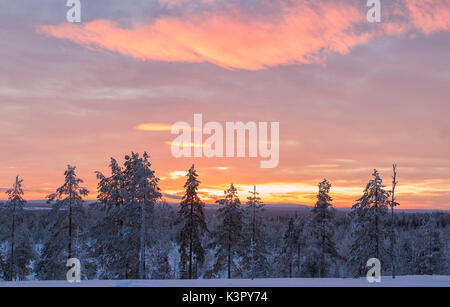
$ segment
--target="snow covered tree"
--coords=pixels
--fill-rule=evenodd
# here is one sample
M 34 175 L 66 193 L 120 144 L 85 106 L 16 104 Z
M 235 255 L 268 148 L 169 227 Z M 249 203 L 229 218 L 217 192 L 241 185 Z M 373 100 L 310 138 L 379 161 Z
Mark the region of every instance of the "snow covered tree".
M 178 251 L 179 247 L 176 241 L 179 234 L 179 229 L 175 225 L 177 221 L 177 214 L 173 208 L 164 200 L 156 202 L 152 215 L 151 224 L 147 227 L 150 231 L 148 233 L 149 240 L 151 243 L 151 247 L 147 249 L 147 259 L 149 259 L 149 277 L 152 279 L 173 279 L 177 278 L 179 257 Z M 197 274 L 195 270 L 193 270 L 193 276 Z
M 410 238 L 408 233 L 399 243 L 399 254 L 397 266 L 397 272 L 402 275 L 415 274 L 416 256 L 413 245 L 415 245 Z
M 124 208 L 129 211 L 132 224 L 129 226 L 135 225 L 139 225 L 139 279 L 145 279 L 145 273 L 146 221 L 152 210 L 157 199 L 161 197 L 158 184 L 159 180 L 152 169 L 150 161 L 148 160 L 149 156 L 146 152 L 140 157 L 138 153 L 132 153 L 131 156 L 126 156 L 124 164 L 124 173 L 126 178 L 125 199 Z
M 416 274 L 423 275 L 446 274 L 448 259 L 446 259 L 444 244 L 440 236 L 440 232 L 437 226 L 436 221 L 433 216 L 430 216 L 428 221 L 424 222 L 420 229 L 420 236 L 418 241 L 419 251 L 415 267 L 416 269 Z
M 8 199 L 5 205 L 5 215 L 6 223 L 10 223 L 9 232 L 9 252 L 6 258 L 5 267 L 7 280 L 24 280 L 26 275 L 31 271 L 29 265 L 34 256 L 32 247 L 29 238 L 29 234 L 24 224 L 24 207 L 26 203 L 23 197 L 24 194 L 22 186 L 23 180 L 17 176 L 12 188 L 7 190 L 6 192 Z
M 80 251 L 74 250 L 73 246 L 74 232 L 83 230 L 84 209 L 83 208 L 83 197 L 87 196 L 89 192 L 86 188 L 80 186 L 84 181 L 76 176 L 76 166 L 68 165 L 64 174 L 65 178 L 64 184 L 56 190 L 56 192 L 48 196 L 48 203 L 54 202 L 48 220 L 48 235 L 41 254 L 40 259 L 36 267 L 37 274 L 40 279 L 61 279 L 65 278 L 66 264 L 66 260 L 77 256 Z M 65 254 L 64 252 L 64 243 L 67 247 Z
M 202 245 L 202 237 L 207 230 L 204 211 L 204 206 L 197 193 L 198 187 L 200 183 L 197 178 L 198 176 L 193 164 L 186 175 L 187 180 L 184 186 L 185 189 L 185 193 L 180 204 L 180 209 L 178 214 L 183 224 L 183 226 L 180 232 L 180 257 L 181 277 L 190 279 L 198 277 L 193 274 L 194 267 L 193 262 L 195 258 L 196 266 L 200 266 L 203 265 L 205 255 L 205 251 Z
M 166 279 L 171 279 L 171 268 L 169 260 L 169 250 L 170 246 L 164 245 L 163 246 L 164 242 L 158 242 L 158 245 L 154 245 L 149 254 L 150 260 L 150 273 L 151 279 L 161 280 Z
M 290 278 L 294 277 L 295 263 L 295 257 L 297 252 L 299 237 L 299 231 L 293 218 L 291 217 L 288 222 L 288 225 L 285 232 L 283 236 L 281 249 L 279 254 L 277 258 L 277 262 L 280 267 L 280 272 L 284 278 Z
M 125 238 L 125 228 L 126 214 L 122 209 L 125 201 L 124 197 L 126 180 L 123 170 L 114 158 L 111 158 L 110 166 L 111 170 L 111 176 L 107 177 L 100 172 L 96 172 L 99 180 L 96 208 L 105 215 L 91 228 L 92 246 L 91 255 L 98 260 L 99 266 L 99 277 L 102 279 L 127 279 L 131 276 L 129 270 L 129 265 L 126 265 L 131 262 L 129 250 L 127 246 L 128 243 Z
M 352 237 L 353 241 L 350 252 L 349 264 L 351 268 L 353 276 L 357 277 L 365 275 L 367 259 L 376 258 L 381 261 L 382 249 L 382 243 L 386 234 L 382 224 L 382 218 L 388 213 L 389 197 L 389 192 L 384 189 L 384 186 L 377 170 L 372 173 L 373 179 L 370 180 L 365 189 L 362 197 L 358 199 L 356 204 L 352 206 L 352 210 L 350 214 L 352 218 Z
M 83 197 L 88 195 L 88 189 L 79 186 L 83 183 L 83 180 L 77 177 L 75 172 L 76 168 L 75 166 L 68 165 L 64 174 L 65 176 L 65 181 L 63 185 L 56 190 L 56 192 L 48 196 L 48 203 L 55 201 L 52 209 L 56 212 L 64 212 L 67 218 L 67 225 L 61 225 L 62 227 L 67 228 L 68 233 L 67 238 L 67 258 L 70 259 L 73 255 L 72 243 L 73 239 L 73 229 L 81 226 L 81 219 L 84 213 L 83 206 Z M 65 211 L 60 209 L 68 209 Z
M 102 260 L 101 275 L 110 278 L 145 278 L 145 251 L 147 238 L 146 233 L 146 225 L 151 216 L 154 204 L 161 196 L 158 185 L 158 179 L 151 168 L 148 155 L 145 151 L 142 157 L 137 153 L 131 153 L 131 156 L 126 155 L 123 167 L 119 166 L 116 160 L 111 159 L 111 177 L 106 177 L 98 171 L 97 176 L 99 180 L 98 189 L 99 208 L 105 212 L 105 217 L 93 229 L 93 253 Z
M 250 276 L 252 279 L 266 277 L 269 265 L 267 259 L 268 252 L 265 240 L 265 229 L 263 221 L 262 211 L 264 210 L 264 205 L 258 192 L 256 192 L 256 187 L 255 185 L 253 191 L 249 191 L 250 195 L 247 199 L 245 210 L 244 237 L 243 248 L 245 251 L 242 261 L 242 265 L 244 273 L 244 276 Z
M 220 221 L 216 230 L 213 234 L 214 240 L 212 245 L 217 249 L 215 254 L 216 262 L 213 271 L 217 274 L 226 266 L 227 277 L 232 278 L 232 268 L 236 269 L 237 266 L 235 262 L 240 255 L 241 257 L 242 235 L 243 213 L 240 201 L 237 195 L 237 190 L 232 183 L 230 188 L 224 191 L 226 197 L 217 201 L 220 206 L 217 213 Z
M 336 244 L 333 239 L 334 231 L 333 218 L 334 220 L 334 210 L 331 203 L 332 199 L 329 195 L 331 184 L 325 179 L 319 183 L 319 191 L 317 195 L 317 201 L 314 208 L 312 210 L 312 215 L 311 228 L 314 247 L 317 249 L 319 256 L 317 260 L 318 269 L 317 267 L 318 277 L 326 277 L 330 261 L 335 260 L 340 257 L 337 251 Z M 326 261 L 327 257 L 329 261 Z
M 32 271 L 32 262 L 35 258 L 35 254 L 33 246 L 32 241 L 28 232 L 24 226 L 17 231 L 15 248 L 14 257 L 15 257 L 14 262 L 15 267 L 14 272 L 13 279 L 17 279 L 23 281 Z

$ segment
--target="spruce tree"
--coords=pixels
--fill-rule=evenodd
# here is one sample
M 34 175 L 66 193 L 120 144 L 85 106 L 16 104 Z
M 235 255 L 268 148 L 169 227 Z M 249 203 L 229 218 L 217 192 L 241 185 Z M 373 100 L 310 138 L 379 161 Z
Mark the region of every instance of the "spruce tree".
M 216 247 L 214 271 L 216 273 L 220 272 L 225 266 L 228 278 L 232 278 L 232 269 L 236 271 L 236 264 L 235 262 L 241 254 L 242 235 L 243 213 L 240 201 L 237 195 L 237 190 L 232 183 L 230 188 L 224 191 L 226 197 L 217 201 L 220 206 L 218 210 L 219 225 L 214 233 L 214 239 L 213 246 Z
M 386 233 L 382 223 L 382 218 L 388 213 L 389 197 L 389 192 L 384 189 L 384 186 L 377 170 L 372 173 L 373 179 L 370 180 L 365 189 L 362 197 L 358 199 L 356 204 L 352 206 L 352 210 L 350 214 L 352 218 L 352 236 L 353 242 L 350 251 L 350 257 L 348 263 L 352 272 L 355 277 L 359 277 L 365 275 L 367 259 L 376 258 L 381 261 L 382 249 L 382 243 Z
M 23 180 L 17 176 L 12 188 L 7 190 L 6 192 L 8 199 L 5 205 L 5 213 L 6 223 L 10 223 L 9 232 L 9 253 L 7 254 L 5 266 L 7 280 L 24 280 L 30 271 L 29 265 L 34 256 L 30 240 L 30 236 L 26 227 L 25 228 L 24 206 L 27 204 L 23 197 L 24 194 L 22 186 Z
M 73 233 L 75 227 L 81 227 L 81 219 L 84 213 L 83 206 L 83 197 L 87 196 L 89 192 L 86 188 L 80 186 L 83 182 L 83 180 L 77 177 L 75 172 L 76 168 L 75 166 L 68 165 L 64 174 L 65 176 L 65 181 L 63 185 L 56 190 L 56 192 L 48 196 L 48 203 L 55 201 L 52 209 L 56 212 L 64 212 L 67 218 L 67 229 L 68 233 L 67 238 L 67 257 L 68 259 L 72 258 L 74 250 L 72 249 Z M 65 211 L 60 209 L 68 209 Z
M 50 213 L 47 219 L 48 223 L 48 228 L 47 236 L 40 257 L 40 259 L 36 266 L 36 272 L 39 279 L 65 279 L 66 261 L 71 258 L 76 258 L 81 251 L 75 250 L 73 246 L 74 235 L 76 231 L 84 231 L 84 218 L 83 197 L 87 196 L 89 192 L 85 187 L 80 186 L 84 181 L 76 176 L 76 166 L 68 165 L 64 174 L 65 178 L 64 184 L 57 189 L 56 192 L 48 196 L 48 203 L 54 202 Z
M 447 270 L 448 258 L 447 260 L 444 246 L 439 229 L 437 227 L 436 219 L 431 215 L 426 222 L 425 220 L 420 228 L 420 236 L 418 242 L 418 253 L 417 262 L 415 266 L 416 270 L 416 274 L 423 275 L 445 274 Z
M 105 215 L 91 228 L 92 245 L 91 254 L 99 263 L 99 278 L 104 279 L 128 279 L 127 264 L 130 261 L 126 257 L 127 248 L 123 233 L 125 219 L 121 211 L 124 201 L 122 192 L 125 187 L 125 181 L 122 169 L 115 159 L 111 158 L 110 166 L 111 170 L 111 176 L 107 177 L 100 172 L 96 172 L 99 181 L 98 186 L 97 202 L 94 207 Z
M 288 223 L 288 224 L 283 236 L 281 248 L 279 254 L 277 258 L 277 262 L 280 268 L 281 277 L 288 278 L 294 277 L 295 263 L 295 258 L 297 254 L 298 249 L 299 235 L 299 231 L 293 217 L 290 217 Z
M 95 224 L 91 230 L 92 241 L 92 256 L 97 259 L 100 266 L 99 271 L 99 277 L 103 279 L 126 279 L 134 277 L 130 263 L 133 262 L 129 248 L 126 236 L 127 215 L 124 209 L 124 197 L 126 186 L 126 178 L 122 168 L 113 157 L 110 161 L 111 176 L 107 177 L 100 172 L 96 172 L 99 180 L 98 187 L 97 201 L 95 208 L 105 215 Z
M 180 256 L 181 277 L 190 279 L 198 277 L 193 275 L 194 265 L 194 258 L 197 266 L 200 266 L 204 263 L 205 251 L 202 245 L 202 239 L 203 235 L 207 230 L 204 211 L 204 206 L 197 193 L 200 182 L 197 178 L 198 176 L 193 164 L 186 175 L 187 180 L 184 186 L 185 190 L 185 193 L 181 202 L 178 214 L 182 221 L 183 226 L 180 232 L 180 249 L 179 247 Z
M 124 164 L 124 173 L 126 178 L 125 197 L 125 209 L 130 213 L 131 223 L 131 228 L 135 225 L 139 227 L 139 230 L 135 229 L 129 231 L 137 231 L 138 235 L 139 245 L 138 249 L 139 255 L 138 264 L 139 262 L 138 272 L 138 276 L 141 280 L 145 278 L 145 259 L 146 237 L 146 221 L 150 216 L 155 203 L 161 196 L 160 190 L 158 185 L 159 179 L 155 176 L 155 172 L 151 168 L 151 164 L 147 152 L 143 153 L 141 158 L 138 153 L 132 153 L 131 156 L 126 156 Z
M 416 266 L 415 268 L 416 262 L 416 255 L 414 251 L 414 244 L 410 238 L 408 234 L 401 242 L 399 245 L 398 269 L 398 273 L 402 275 L 408 275 L 415 274 Z
M 267 259 L 268 254 L 267 247 L 265 240 L 266 236 L 262 213 L 264 209 L 264 205 L 261 198 L 256 190 L 256 186 L 255 185 L 253 191 L 249 191 L 250 195 L 247 199 L 245 210 L 244 239 L 243 249 L 245 252 L 242 261 L 243 262 L 242 266 L 244 269 L 244 276 L 250 276 L 252 279 L 266 277 L 269 266 Z
M 311 223 L 314 247 L 318 250 L 319 258 L 317 259 L 318 267 L 317 269 L 318 277 L 326 277 L 327 275 L 329 264 L 326 259 L 334 260 L 340 257 L 336 248 L 336 244 L 333 239 L 334 231 L 333 219 L 335 214 L 331 203 L 332 199 L 329 195 L 331 184 L 325 179 L 319 183 L 319 191 L 317 195 L 317 201 L 314 208 L 312 210 L 313 217 Z
M 137 278 L 142 279 L 146 278 L 145 259 L 145 252 L 148 240 L 147 231 L 148 222 L 151 218 L 154 204 L 161 196 L 158 185 L 159 180 L 151 168 L 149 156 L 145 151 L 141 158 L 138 152 L 125 156 L 125 162 L 121 168 L 115 159 L 111 159 L 111 176 L 107 177 L 97 171 L 97 176 L 99 180 L 98 189 L 98 206 L 105 214 L 104 218 L 92 229 L 94 239 L 93 246 L 94 255 L 102 260 L 101 276 L 113 278 Z

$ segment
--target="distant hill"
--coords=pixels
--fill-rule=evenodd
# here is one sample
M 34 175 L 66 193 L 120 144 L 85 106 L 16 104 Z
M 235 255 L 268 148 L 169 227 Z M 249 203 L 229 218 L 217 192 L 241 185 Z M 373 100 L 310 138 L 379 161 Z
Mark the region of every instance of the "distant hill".
M 312 206 L 305 205 L 301 204 L 283 203 L 277 204 L 265 204 L 266 211 L 270 211 L 271 214 L 275 213 L 280 213 L 281 215 L 293 213 L 297 211 L 301 211 L 308 210 L 312 209 Z M 27 202 L 26 210 L 50 210 L 52 206 L 51 204 L 47 204 L 46 200 L 31 200 Z M 447 212 L 450 210 L 424 209 L 403 209 L 395 208 L 396 212 L 413 213 L 441 212 Z M 217 210 L 219 204 L 205 204 L 205 211 L 212 211 Z M 179 203 L 171 202 L 167 204 L 177 211 L 179 207 Z M 349 207 L 336 207 L 337 210 L 342 211 L 349 211 L 352 209 Z M 86 201 L 86 207 L 95 202 L 96 201 Z

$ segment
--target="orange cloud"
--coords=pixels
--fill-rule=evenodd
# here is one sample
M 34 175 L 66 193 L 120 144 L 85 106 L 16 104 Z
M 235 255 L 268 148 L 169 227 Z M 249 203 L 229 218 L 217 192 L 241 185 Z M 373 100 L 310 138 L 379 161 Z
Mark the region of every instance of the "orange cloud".
M 139 125 L 134 129 L 141 131 L 171 131 L 173 125 L 161 123 L 144 123 Z
M 430 34 L 437 31 L 446 31 L 450 30 L 450 0 L 406 0 L 406 6 L 409 12 L 409 16 L 413 25 L 420 30 L 426 34 Z
M 357 33 L 354 28 L 366 19 L 364 12 L 346 3 L 324 3 L 301 1 L 295 6 L 285 10 L 281 19 L 270 18 L 260 19 L 235 11 L 232 16 L 217 11 L 200 13 L 187 17 L 162 17 L 150 24 L 145 24 L 129 29 L 121 28 L 117 23 L 106 20 L 96 20 L 80 26 L 67 23 L 56 26 L 39 26 L 38 32 L 61 39 L 67 39 L 92 49 L 110 50 L 142 60 L 149 60 L 196 63 L 208 62 L 230 69 L 239 69 L 256 70 L 278 65 L 294 63 L 321 63 L 328 53 L 346 54 L 354 46 L 368 41 L 372 35 L 367 33 Z
M 327 54 L 331 53 L 348 54 L 353 46 L 367 42 L 380 32 L 374 29 L 370 32 L 361 32 L 361 26 L 367 25 L 365 11 L 349 2 L 342 3 L 310 1 L 303 0 L 289 6 L 282 3 L 283 11 L 282 18 L 265 17 L 264 19 L 248 15 L 234 8 L 227 13 L 213 10 L 182 17 L 161 17 L 151 24 L 144 24 L 128 29 L 120 27 L 117 23 L 107 20 L 96 20 L 80 26 L 68 23 L 56 25 L 38 26 L 38 32 L 61 39 L 67 39 L 91 49 L 113 51 L 142 60 L 197 63 L 209 62 L 228 69 L 237 69 L 258 70 L 273 66 L 296 63 L 323 63 Z M 450 30 L 450 0 L 406 0 L 402 2 L 391 4 L 385 9 L 390 16 L 400 16 L 402 20 L 390 21 L 380 25 L 385 35 L 401 35 L 414 27 L 426 34 L 441 30 Z M 185 3 L 181 0 L 159 0 L 170 8 Z M 213 1 L 203 0 L 203 3 L 212 4 Z
M 173 145 L 181 147 L 192 147 L 194 148 L 199 147 L 199 148 L 204 146 L 203 144 L 199 144 L 191 142 L 176 142 L 166 141 L 165 144 L 173 146 L 171 145 Z
M 403 0 L 389 4 L 384 11 L 385 20 L 389 20 L 389 22 L 383 22 L 382 26 L 385 35 L 392 36 L 404 34 L 411 30 L 415 29 L 420 31 L 427 35 L 440 31 L 450 31 L 450 0 Z
M 168 131 L 172 131 L 172 129 L 186 129 L 186 126 L 173 124 L 161 123 L 142 123 L 135 127 L 136 130 L 141 131 L 151 131 L 155 132 Z M 192 131 L 196 131 L 196 127 L 190 127 L 191 132 Z
M 172 179 L 177 179 L 185 177 L 187 173 L 186 171 L 173 171 L 169 173 L 169 178 Z

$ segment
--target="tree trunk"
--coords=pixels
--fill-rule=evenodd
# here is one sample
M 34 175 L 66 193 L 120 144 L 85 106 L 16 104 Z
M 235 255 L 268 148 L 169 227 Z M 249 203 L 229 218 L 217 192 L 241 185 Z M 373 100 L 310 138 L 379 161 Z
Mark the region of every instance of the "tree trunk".
M 191 202 L 190 211 L 190 225 L 189 252 L 189 279 L 192 279 L 192 269 L 193 249 L 192 251 L 193 247 L 193 205 Z
M 230 231 L 228 234 L 228 265 L 227 263 L 228 271 L 228 279 L 232 278 L 231 277 L 231 240 Z
M 14 212 L 15 214 L 15 207 L 14 210 L 12 220 L 11 240 L 11 252 L 10 271 L 10 280 L 13 281 L 14 275 L 14 253 L 15 243 L 14 245 L 15 237 L 14 239 L 15 233 L 15 217 Z
M 375 193 L 375 208 L 376 212 L 375 217 L 375 224 L 376 248 L 376 258 L 379 259 L 379 230 L 378 211 L 378 188 Z
M 255 242 L 256 234 L 256 186 L 254 186 L 254 194 L 253 194 L 255 199 L 253 201 L 253 207 L 252 226 L 252 243 L 251 241 L 252 247 L 252 256 L 251 254 L 252 260 L 251 264 L 252 266 L 252 281 L 255 277 L 255 254 L 256 240 Z
M 391 224 L 391 257 L 392 273 L 392 277 L 394 280 L 396 276 L 395 257 L 394 253 L 395 248 L 394 243 L 395 238 L 394 231 L 394 206 L 392 205 Z
M 72 187 L 70 187 L 69 194 L 69 231 L 68 253 L 68 259 L 72 258 Z
M 145 235 L 145 225 L 144 206 L 144 201 L 145 200 L 141 201 L 141 220 L 140 247 L 139 276 L 140 279 L 144 279 L 144 271 L 145 245 L 144 237 Z
M 393 167 L 393 175 L 392 188 L 391 209 L 391 262 L 392 278 L 395 279 L 396 275 L 396 271 L 395 246 L 395 241 L 394 220 L 394 208 L 396 204 L 395 201 L 395 189 L 397 184 L 396 175 L 396 165 L 394 162 Z
M 319 270 L 319 278 L 324 277 L 324 274 L 322 274 L 324 271 L 324 253 L 325 237 L 323 233 L 322 232 L 321 239 L 320 259 Z

